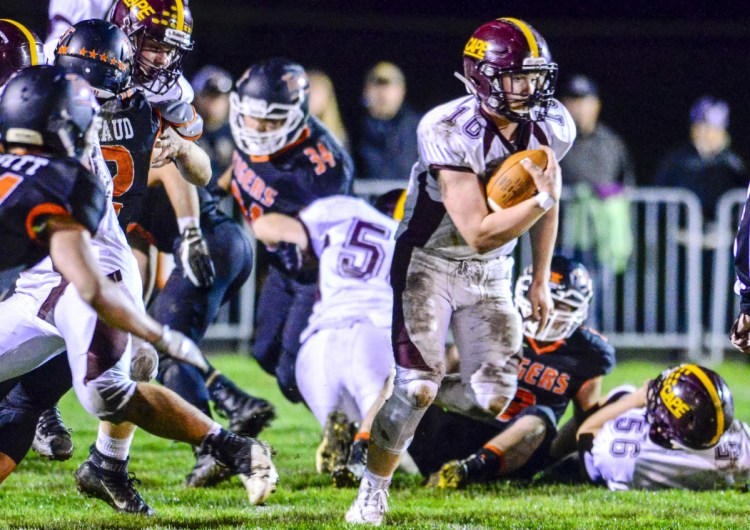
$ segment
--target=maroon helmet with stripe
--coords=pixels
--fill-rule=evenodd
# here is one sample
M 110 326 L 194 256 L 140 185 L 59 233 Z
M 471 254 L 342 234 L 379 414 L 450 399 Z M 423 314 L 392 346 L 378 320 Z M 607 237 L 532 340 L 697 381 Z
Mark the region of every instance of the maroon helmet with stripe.
M 185 53 L 193 49 L 194 44 L 192 40 L 193 18 L 186 0 L 144 0 L 136 2 L 129 0 L 117 0 L 111 9 L 108 19 L 127 34 L 136 50 L 135 61 L 137 67 L 134 72 L 134 78 L 141 85 L 152 92 L 159 94 L 166 93 L 182 73 L 182 63 Z M 155 46 L 170 50 L 168 60 L 164 63 L 158 63 L 145 55 Z
M 521 20 L 512 18 L 501 18 L 482 25 L 475 31 L 465 46 L 463 56 L 465 81 L 470 92 L 477 96 L 489 112 L 505 116 L 513 121 L 539 121 L 545 118 L 554 93 L 558 70 L 557 64 L 553 62 L 546 41 L 533 27 Z M 514 93 L 516 83 L 512 83 L 514 77 L 523 74 L 532 88 Z
M 13 74 L 26 67 L 45 63 L 43 44 L 40 38 L 33 32 L 21 24 L 11 19 L 0 19 L 0 86 L 5 85 Z
M 693 364 L 684 364 L 663 372 L 659 377 L 649 383 L 647 394 L 647 419 L 651 425 L 650 436 L 653 441 L 667 448 L 672 448 L 674 444 L 697 450 L 710 448 L 717 444 L 721 436 L 732 424 L 734 417 L 733 401 L 731 392 L 723 379 L 712 370 Z

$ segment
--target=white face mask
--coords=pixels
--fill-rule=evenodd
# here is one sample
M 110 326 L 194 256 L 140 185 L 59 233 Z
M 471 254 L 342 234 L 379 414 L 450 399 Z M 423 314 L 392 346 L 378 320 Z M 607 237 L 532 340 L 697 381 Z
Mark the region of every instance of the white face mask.
M 305 116 L 299 105 L 292 105 L 273 103 L 269 105 L 266 101 L 247 97 L 241 97 L 233 91 L 230 95 L 230 125 L 234 139 L 238 147 L 248 155 L 257 156 L 266 156 L 274 153 L 298 139 L 304 129 L 303 124 Z M 274 130 L 262 132 L 246 125 L 245 117 L 269 120 L 283 120 L 283 124 Z

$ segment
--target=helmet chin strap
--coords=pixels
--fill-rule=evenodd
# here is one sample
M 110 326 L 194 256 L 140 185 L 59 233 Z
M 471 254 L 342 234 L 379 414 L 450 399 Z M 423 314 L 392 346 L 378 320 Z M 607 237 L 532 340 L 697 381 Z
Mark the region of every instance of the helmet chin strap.
M 469 94 L 476 95 L 476 91 L 470 81 L 461 74 L 458 72 L 454 72 L 454 76 L 464 85 L 466 89 Z

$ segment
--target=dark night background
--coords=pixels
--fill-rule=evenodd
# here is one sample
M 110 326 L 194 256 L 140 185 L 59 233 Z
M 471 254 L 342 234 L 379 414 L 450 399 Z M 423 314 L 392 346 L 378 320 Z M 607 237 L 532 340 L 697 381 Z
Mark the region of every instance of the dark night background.
M 324 70 L 333 78 L 345 121 L 349 122 L 357 111 L 363 75 L 379 59 L 391 60 L 404 69 L 409 87 L 408 101 L 421 112 L 463 93 L 463 88 L 452 74 L 461 67 L 461 49 L 471 33 L 480 23 L 502 16 L 520 17 L 536 27 L 548 42 L 563 78 L 578 71 L 589 75 L 599 83 L 603 106 L 602 119 L 623 136 L 634 154 L 640 183 L 648 183 L 660 155 L 673 145 L 687 138 L 688 110 L 693 100 L 705 93 L 726 99 L 730 103 L 733 146 L 746 160 L 750 160 L 750 56 L 750 5 L 743 1 L 729 3 L 612 1 L 608 2 L 477 1 L 471 2 L 404 1 L 284 0 L 261 2 L 234 0 L 190 0 L 194 18 L 196 48 L 185 64 L 188 76 L 204 63 L 216 63 L 238 76 L 252 62 L 270 56 L 284 56 Z M 0 18 L 15 18 L 45 36 L 47 1 L 0 0 Z

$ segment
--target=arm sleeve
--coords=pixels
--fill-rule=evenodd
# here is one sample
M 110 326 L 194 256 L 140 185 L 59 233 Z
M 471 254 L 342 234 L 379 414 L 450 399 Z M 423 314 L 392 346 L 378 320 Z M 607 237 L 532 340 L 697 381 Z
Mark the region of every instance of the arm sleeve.
M 73 188 L 69 199 L 70 205 L 70 211 L 73 218 L 87 229 L 91 234 L 95 234 L 98 226 L 106 211 L 107 202 L 105 191 L 98 178 L 82 167 L 79 169 L 79 175 Z

